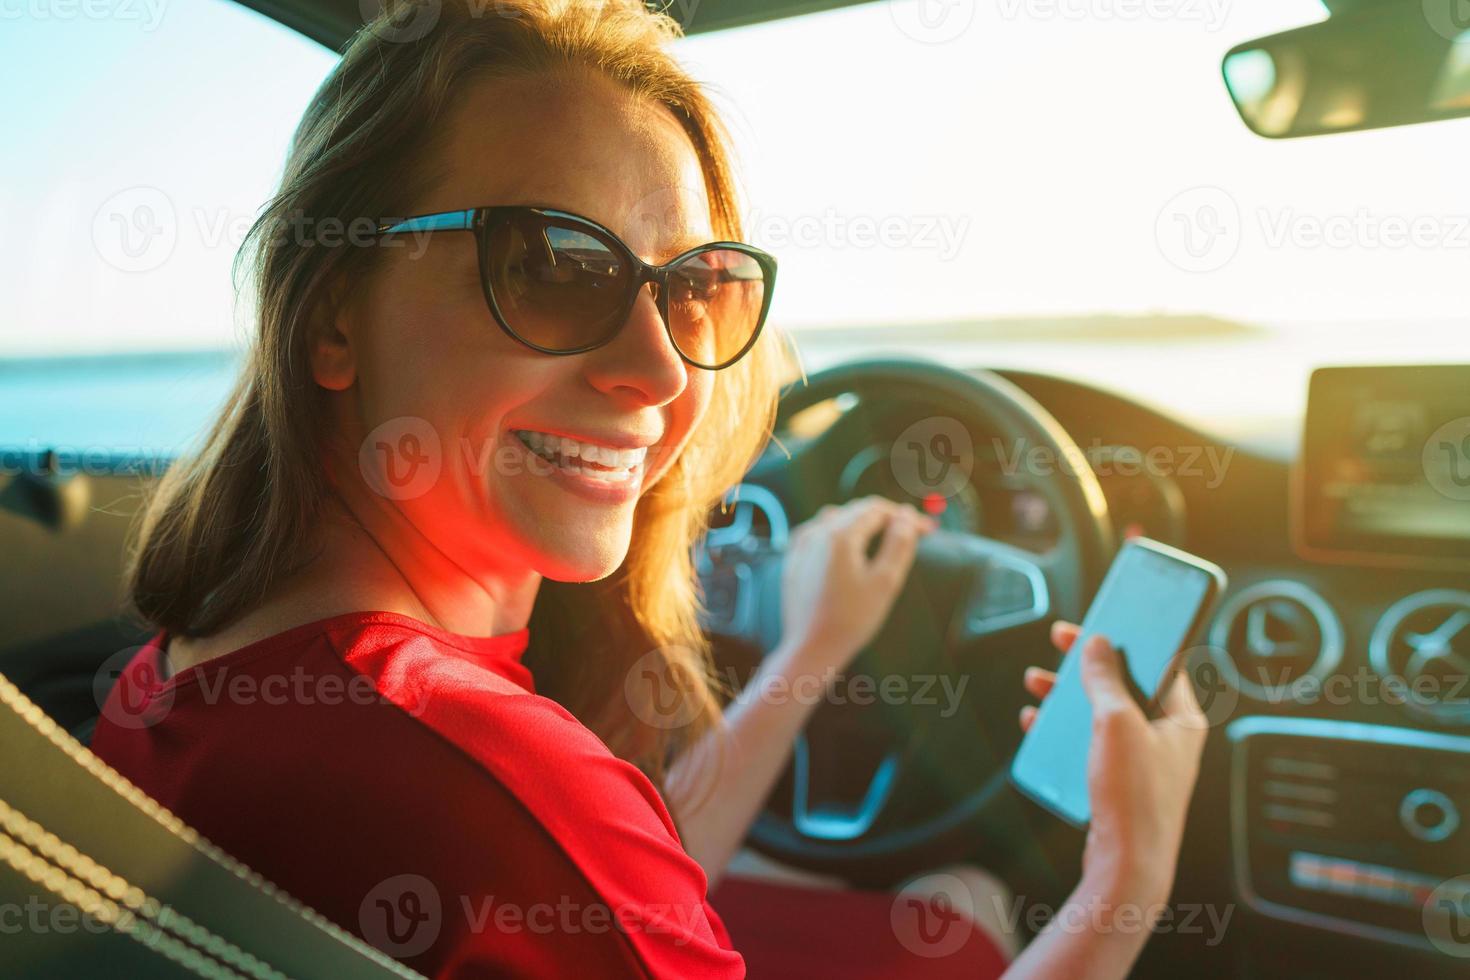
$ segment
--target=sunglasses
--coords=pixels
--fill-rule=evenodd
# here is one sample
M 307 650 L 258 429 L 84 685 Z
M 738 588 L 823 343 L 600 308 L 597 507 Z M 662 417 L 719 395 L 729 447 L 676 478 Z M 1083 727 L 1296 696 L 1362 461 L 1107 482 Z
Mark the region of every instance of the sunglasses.
M 776 259 L 764 251 L 742 243 L 716 242 L 696 247 L 659 266 L 644 263 L 610 230 L 587 218 L 558 210 L 521 206 L 494 206 L 381 221 L 375 230 L 378 236 L 441 231 L 467 231 L 475 233 L 483 295 L 496 322 L 510 337 L 539 352 L 562 355 L 585 353 L 608 344 L 626 324 L 644 284 L 649 284 L 673 346 L 685 362 L 700 369 L 717 370 L 734 364 L 754 346 L 768 313 L 776 275 Z

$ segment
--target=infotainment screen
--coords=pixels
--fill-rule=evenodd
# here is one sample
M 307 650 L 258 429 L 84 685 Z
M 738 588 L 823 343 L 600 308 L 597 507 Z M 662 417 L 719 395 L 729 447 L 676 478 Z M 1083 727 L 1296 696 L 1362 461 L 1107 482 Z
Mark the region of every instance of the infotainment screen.
M 1301 457 L 1295 477 L 1293 523 L 1298 547 L 1307 557 L 1432 565 L 1470 563 L 1470 365 L 1339 367 L 1317 369 L 1311 377 Z

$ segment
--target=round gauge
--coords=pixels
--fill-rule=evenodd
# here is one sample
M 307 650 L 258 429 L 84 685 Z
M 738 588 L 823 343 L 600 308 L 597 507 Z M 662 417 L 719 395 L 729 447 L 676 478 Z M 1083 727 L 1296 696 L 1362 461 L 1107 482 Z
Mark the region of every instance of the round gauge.
M 970 482 L 966 482 L 950 493 L 935 492 L 924 496 L 916 496 L 900 486 L 889 465 L 890 451 L 886 445 L 872 445 L 855 454 L 845 466 L 839 479 L 839 489 L 842 499 L 848 500 L 871 495 L 878 495 L 898 502 L 909 503 L 935 518 L 943 529 L 968 533 L 980 533 L 983 523 L 981 496 Z
M 1148 465 L 1141 451 L 1131 446 L 1108 446 L 1090 455 L 1090 460 L 1108 504 L 1110 518 L 1118 541 L 1143 536 L 1168 544 L 1183 545 L 1186 531 L 1184 495 L 1176 481 Z

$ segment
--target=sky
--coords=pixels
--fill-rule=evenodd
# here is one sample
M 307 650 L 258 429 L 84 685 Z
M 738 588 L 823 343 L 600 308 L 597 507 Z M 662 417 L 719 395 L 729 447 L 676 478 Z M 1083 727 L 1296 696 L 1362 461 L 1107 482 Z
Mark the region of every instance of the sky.
M 1087 313 L 1201 312 L 1268 324 L 1464 319 L 1470 307 L 1470 200 L 1463 174 L 1470 120 L 1297 141 L 1263 141 L 1240 124 L 1219 76 L 1222 53 L 1239 41 L 1321 19 L 1318 0 L 895 0 L 683 40 L 679 55 L 715 91 L 733 130 L 746 202 L 747 238 L 774 251 L 782 265 L 772 322 L 795 328 Z M 229 347 L 246 336 L 229 266 L 243 232 L 276 183 L 291 130 L 335 58 L 330 52 L 226 0 L 95 0 L 87 8 L 60 0 L 0 0 L 0 60 L 11 96 L 0 107 L 0 206 L 8 231 L 0 240 L 0 355 Z

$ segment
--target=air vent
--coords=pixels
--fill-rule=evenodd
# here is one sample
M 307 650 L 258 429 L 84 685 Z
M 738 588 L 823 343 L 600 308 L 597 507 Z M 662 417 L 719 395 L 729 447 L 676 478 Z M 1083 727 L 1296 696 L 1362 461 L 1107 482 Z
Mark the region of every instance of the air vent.
M 1470 592 L 1442 589 L 1415 593 L 1395 603 L 1382 615 L 1371 637 L 1369 651 L 1373 667 L 1393 688 L 1410 711 L 1440 722 L 1470 724 Z
M 1343 625 L 1334 610 L 1317 592 L 1294 580 L 1273 580 L 1255 584 L 1231 597 L 1223 606 L 1210 634 L 1211 652 L 1225 680 L 1249 697 L 1270 702 L 1311 700 L 1319 690 L 1321 682 L 1337 668 L 1343 653 Z

